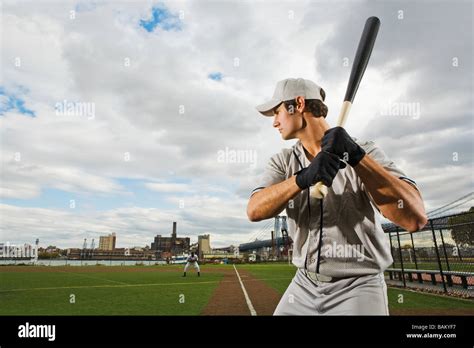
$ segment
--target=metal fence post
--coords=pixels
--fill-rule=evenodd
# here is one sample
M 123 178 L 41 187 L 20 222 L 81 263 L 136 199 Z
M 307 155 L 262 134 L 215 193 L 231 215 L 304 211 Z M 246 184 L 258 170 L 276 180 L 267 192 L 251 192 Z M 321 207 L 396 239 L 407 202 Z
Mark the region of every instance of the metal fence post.
M 401 246 L 399 234 L 399 229 L 397 225 L 396 229 L 397 239 L 398 239 L 399 251 L 401 267 L 401 271 L 403 282 L 404 287 L 406 288 L 406 281 L 404 271 L 404 266 L 403 262 Z
M 415 268 L 418 269 L 418 267 L 417 262 L 415 249 L 414 244 L 413 234 L 411 232 L 410 235 L 412 244 L 412 248 L 414 255 Z
M 436 239 L 435 232 L 433 224 L 433 219 L 430 219 L 430 225 L 432 232 L 433 239 L 435 247 L 435 250 L 438 262 L 439 268 L 440 273 L 443 285 L 444 292 L 447 293 L 447 289 L 442 268 L 441 260 L 440 257 L 437 243 Z
M 449 263 L 447 254 L 445 245 L 443 236 L 442 229 L 440 229 L 441 241 L 442 241 L 443 249 L 444 253 L 447 266 L 447 270 L 450 271 L 451 271 Z

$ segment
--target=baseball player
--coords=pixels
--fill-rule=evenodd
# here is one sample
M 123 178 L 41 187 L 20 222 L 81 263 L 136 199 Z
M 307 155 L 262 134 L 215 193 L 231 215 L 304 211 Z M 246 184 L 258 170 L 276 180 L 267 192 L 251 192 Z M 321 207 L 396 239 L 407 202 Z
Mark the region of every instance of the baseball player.
M 324 102 L 326 92 L 312 81 L 299 78 L 285 80 L 278 82 L 272 99 L 256 108 L 263 116 L 274 116 L 273 125 L 281 134 L 283 140 L 298 139 L 295 145 L 272 156 L 266 168 L 260 183 L 252 192 L 247 209 L 248 218 L 253 222 L 274 217 L 286 209 L 290 237 L 293 241 L 293 263 L 298 269 L 275 311 L 273 315 L 388 315 L 387 292 L 383 272 L 393 262 L 388 238 L 381 228 L 381 214 L 408 231 L 416 231 L 423 227 L 427 221 L 422 198 L 415 183 L 372 141 L 360 141 L 352 137 L 341 127 L 330 128 L 325 119 L 328 110 Z M 321 200 L 310 196 L 310 187 L 321 180 L 328 188 L 328 194 Z
M 183 277 L 186 277 L 186 273 L 189 267 L 191 266 L 195 269 L 197 270 L 198 277 L 200 277 L 200 268 L 198 262 L 198 256 L 193 252 L 191 252 L 191 255 L 187 258 L 187 262 L 185 266 L 184 271 Z

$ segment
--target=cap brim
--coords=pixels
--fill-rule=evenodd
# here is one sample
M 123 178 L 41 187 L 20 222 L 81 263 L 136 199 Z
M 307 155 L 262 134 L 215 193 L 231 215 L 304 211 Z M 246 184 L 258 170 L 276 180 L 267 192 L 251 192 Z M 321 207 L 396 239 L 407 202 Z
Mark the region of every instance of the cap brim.
M 256 106 L 257 111 L 259 111 L 262 115 L 267 116 L 272 116 L 274 115 L 273 110 L 276 107 L 280 104 L 281 104 L 282 101 L 275 99 L 273 99 L 263 104 Z

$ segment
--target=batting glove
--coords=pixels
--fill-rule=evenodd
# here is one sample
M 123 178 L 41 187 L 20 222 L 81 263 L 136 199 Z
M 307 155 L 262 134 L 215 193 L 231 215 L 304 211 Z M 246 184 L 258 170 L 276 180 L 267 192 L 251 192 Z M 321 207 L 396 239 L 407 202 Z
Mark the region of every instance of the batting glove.
M 296 173 L 296 183 L 301 189 L 305 189 L 320 181 L 322 181 L 327 187 L 331 186 L 334 178 L 340 168 L 344 168 L 346 166 L 344 162 L 340 161 L 338 156 L 322 150 L 311 162 L 311 163 L 308 167 L 301 170 Z
M 346 161 L 354 168 L 363 158 L 366 154 L 363 148 L 358 145 L 349 135 L 344 128 L 340 127 L 335 127 L 326 131 L 322 139 L 322 150 L 323 150 L 336 155 L 340 158 Z

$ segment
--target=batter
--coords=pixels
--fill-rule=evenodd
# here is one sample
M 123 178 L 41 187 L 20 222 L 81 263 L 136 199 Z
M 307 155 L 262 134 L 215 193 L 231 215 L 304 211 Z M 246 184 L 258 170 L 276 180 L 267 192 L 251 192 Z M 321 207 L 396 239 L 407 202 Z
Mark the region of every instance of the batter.
M 341 127 L 330 128 L 325 119 L 328 110 L 324 102 L 326 92 L 312 81 L 299 78 L 285 80 L 278 82 L 272 99 L 256 108 L 264 116 L 274 117 L 273 124 L 284 140 L 299 139 L 291 149 L 285 149 L 271 157 L 260 183 L 252 192 L 247 209 L 248 218 L 253 222 L 275 217 L 286 209 L 289 233 L 293 241 L 293 263 L 298 269 L 291 283 L 278 304 L 274 315 L 388 315 L 387 291 L 383 271 L 393 263 L 388 237 L 383 231 L 381 224 L 381 214 L 410 233 L 421 229 L 427 222 L 423 201 L 416 184 L 372 141 L 360 141 L 352 137 Z M 320 181 L 330 188 L 325 198 L 321 200 L 311 197 L 309 187 Z

